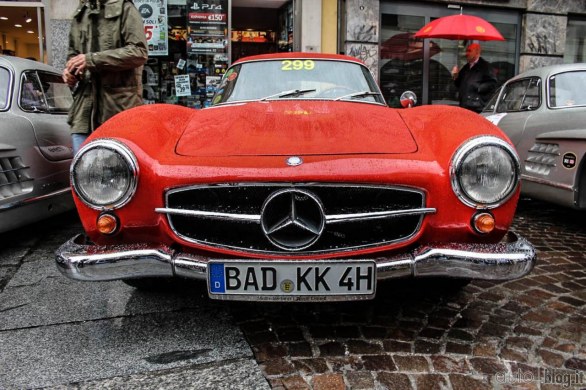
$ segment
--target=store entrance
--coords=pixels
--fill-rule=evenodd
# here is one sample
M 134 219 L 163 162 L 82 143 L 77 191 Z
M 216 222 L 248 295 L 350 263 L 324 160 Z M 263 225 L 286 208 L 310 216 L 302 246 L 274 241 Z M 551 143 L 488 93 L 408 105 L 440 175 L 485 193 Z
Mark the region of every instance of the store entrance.
M 208 107 L 213 104 L 213 96 L 223 76 L 232 62 L 246 56 L 284 51 L 293 51 L 293 11 L 296 0 L 133 0 L 143 18 L 149 53 L 149 57 L 143 72 L 143 101 L 148 104 L 160 103 L 177 104 L 197 109 Z
M 46 49 L 44 45 L 45 40 L 44 23 L 45 14 L 42 2 L 37 3 L 30 1 L 26 3 L 16 2 L 0 1 L 0 54 L 15 56 L 37 60 L 37 61 L 46 62 Z
M 293 0 L 232 0 L 231 36 L 231 58 L 232 62 L 246 56 L 271 53 L 292 51 L 293 45 Z

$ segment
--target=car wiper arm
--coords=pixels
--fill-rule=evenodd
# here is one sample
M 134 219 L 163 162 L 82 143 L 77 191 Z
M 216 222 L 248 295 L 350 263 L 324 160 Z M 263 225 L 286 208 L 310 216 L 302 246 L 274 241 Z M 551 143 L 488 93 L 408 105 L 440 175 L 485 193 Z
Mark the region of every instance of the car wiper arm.
M 314 92 L 317 90 L 315 89 L 293 89 L 295 90 L 290 90 L 282 91 L 278 93 L 270 95 L 259 100 L 261 101 L 265 101 L 274 98 L 281 98 L 298 96 L 302 95 L 306 93 Z
M 336 101 L 346 99 L 351 99 L 361 97 L 371 96 L 380 95 L 380 93 L 371 91 L 360 91 L 362 92 L 357 92 L 341 96 L 334 99 L 334 101 Z

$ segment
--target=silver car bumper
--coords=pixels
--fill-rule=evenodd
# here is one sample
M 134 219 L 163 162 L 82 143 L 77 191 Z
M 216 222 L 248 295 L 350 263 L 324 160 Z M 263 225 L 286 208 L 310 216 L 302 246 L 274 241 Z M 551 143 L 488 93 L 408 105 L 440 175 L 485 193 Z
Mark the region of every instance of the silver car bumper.
M 532 271 L 536 258 L 535 249 L 527 240 L 511 232 L 499 244 L 449 244 L 421 247 L 413 251 L 390 257 L 374 257 L 377 269 L 377 280 L 405 277 L 426 277 L 433 276 L 459 278 L 496 280 L 509 280 L 521 277 Z M 64 275 L 73 279 L 87 281 L 105 281 L 134 278 L 155 277 L 181 277 L 193 279 L 206 279 L 209 258 L 191 254 L 178 252 L 168 247 L 160 246 L 147 247 L 143 246 L 129 247 L 101 247 L 87 242 L 85 236 L 78 235 L 62 245 L 56 252 L 56 261 L 59 269 Z

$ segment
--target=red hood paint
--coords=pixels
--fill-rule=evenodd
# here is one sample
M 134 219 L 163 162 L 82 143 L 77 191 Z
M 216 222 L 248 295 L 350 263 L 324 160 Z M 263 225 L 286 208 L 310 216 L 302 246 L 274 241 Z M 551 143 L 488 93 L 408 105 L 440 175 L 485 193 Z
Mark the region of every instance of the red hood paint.
M 179 140 L 176 149 L 177 154 L 187 156 L 265 156 L 383 154 L 412 153 L 418 150 L 412 135 L 397 111 L 381 106 L 357 102 L 295 101 L 289 100 L 245 103 L 238 105 L 220 106 L 200 111 L 192 120 Z

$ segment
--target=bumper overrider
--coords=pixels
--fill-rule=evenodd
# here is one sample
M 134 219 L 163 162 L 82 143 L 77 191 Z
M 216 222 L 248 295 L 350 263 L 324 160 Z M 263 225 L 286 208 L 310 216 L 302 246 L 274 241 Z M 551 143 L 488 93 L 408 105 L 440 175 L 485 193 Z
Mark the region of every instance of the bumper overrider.
M 527 240 L 510 231 L 501 242 L 496 244 L 443 244 L 435 246 L 422 246 L 412 251 L 388 257 L 372 256 L 368 259 L 376 261 L 376 280 L 408 277 L 441 277 L 494 280 L 507 280 L 519 278 L 529 273 L 534 266 L 536 259 L 535 249 Z M 60 271 L 69 278 L 85 281 L 106 281 L 135 278 L 156 277 L 177 277 L 206 280 L 208 264 L 211 258 L 187 253 L 182 253 L 165 246 L 98 246 L 88 242 L 84 235 L 77 235 L 62 245 L 56 252 L 56 262 Z M 270 264 L 271 260 L 261 260 Z M 344 261 L 342 258 L 331 261 Z M 251 261 L 251 259 L 242 259 L 242 261 Z

